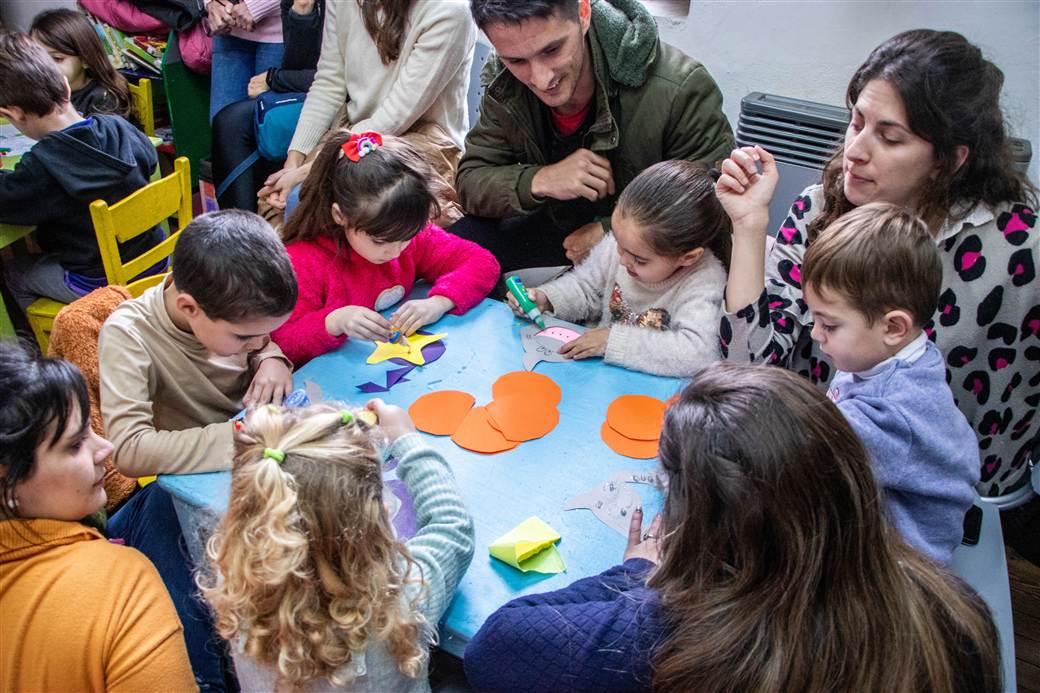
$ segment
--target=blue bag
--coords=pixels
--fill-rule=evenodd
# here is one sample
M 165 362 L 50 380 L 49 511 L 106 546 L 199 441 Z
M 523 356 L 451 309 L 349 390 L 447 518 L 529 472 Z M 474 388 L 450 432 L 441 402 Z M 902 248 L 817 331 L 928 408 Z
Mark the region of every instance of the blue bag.
M 282 93 L 267 91 L 257 96 L 254 114 L 255 134 L 258 154 L 269 161 L 279 161 L 285 159 L 306 98 L 306 93 Z
M 229 173 L 216 189 L 218 199 L 234 181 L 262 157 L 270 161 L 280 161 L 285 159 L 306 98 L 306 93 L 291 92 L 285 93 L 268 91 L 261 94 L 256 98 L 254 112 L 254 127 L 257 149 L 236 166 Z

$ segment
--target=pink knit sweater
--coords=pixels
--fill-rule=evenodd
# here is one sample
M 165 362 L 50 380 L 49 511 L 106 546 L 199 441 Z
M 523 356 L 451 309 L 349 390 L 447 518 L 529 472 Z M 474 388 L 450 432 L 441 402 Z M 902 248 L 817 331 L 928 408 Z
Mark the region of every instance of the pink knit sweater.
M 416 279 L 420 278 L 432 284 L 429 296 L 442 295 L 455 303 L 452 314 L 461 315 L 481 301 L 493 288 L 499 276 L 499 265 L 491 253 L 472 242 L 460 238 L 430 224 L 415 237 L 398 258 L 380 265 L 368 262 L 343 242 L 341 249 L 336 240 L 326 237 L 290 243 L 287 248 L 299 282 L 299 297 L 290 319 L 271 336 L 297 367 L 321 354 L 334 350 L 345 342 L 346 336 L 330 336 L 325 327 L 325 317 L 334 310 L 349 305 L 357 305 L 376 310 L 385 310 L 409 294 Z

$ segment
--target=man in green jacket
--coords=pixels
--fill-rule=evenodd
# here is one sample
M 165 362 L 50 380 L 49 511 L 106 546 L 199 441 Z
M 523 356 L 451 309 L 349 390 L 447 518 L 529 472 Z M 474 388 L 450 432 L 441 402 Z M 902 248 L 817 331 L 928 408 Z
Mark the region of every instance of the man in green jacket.
M 469 133 L 455 183 L 467 215 L 450 229 L 494 252 L 504 270 L 579 262 L 609 229 L 610 215 L 619 193 L 640 171 L 662 160 L 687 159 L 712 167 L 726 157 L 734 146 L 731 128 L 722 110 L 722 94 L 703 65 L 659 40 L 656 21 L 637 0 L 471 0 L 471 13 L 496 50 L 482 72 L 483 95 L 479 120 Z

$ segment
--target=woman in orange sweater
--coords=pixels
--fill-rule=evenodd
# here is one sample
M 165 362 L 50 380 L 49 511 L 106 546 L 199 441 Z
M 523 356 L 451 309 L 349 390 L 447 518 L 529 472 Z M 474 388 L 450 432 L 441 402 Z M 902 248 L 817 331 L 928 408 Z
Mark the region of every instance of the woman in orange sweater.
M 87 387 L 79 370 L 64 360 L 32 358 L 15 344 L 0 343 L 0 521 L 0 691 L 196 691 L 178 616 L 157 571 L 145 556 L 133 549 L 107 542 L 101 534 L 77 521 L 105 506 L 103 461 L 111 452 L 111 444 L 90 430 Z

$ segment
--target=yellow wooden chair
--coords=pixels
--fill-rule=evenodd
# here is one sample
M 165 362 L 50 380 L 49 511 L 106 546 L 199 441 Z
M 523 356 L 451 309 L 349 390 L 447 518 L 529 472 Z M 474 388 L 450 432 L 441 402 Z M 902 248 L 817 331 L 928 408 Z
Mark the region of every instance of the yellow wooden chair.
M 155 136 L 155 123 L 151 81 L 147 78 L 140 78 L 137 84 L 128 84 L 132 109 L 136 115 L 143 132 L 150 137 Z
M 133 296 L 139 296 L 147 289 L 162 282 L 166 274 L 156 274 L 131 282 L 133 278 L 172 254 L 180 230 L 170 235 L 162 242 L 129 262 L 123 263 L 117 245 L 134 238 L 175 214 L 179 220 L 178 229 L 182 229 L 192 218 L 192 199 L 190 183 L 190 166 L 187 158 L 181 157 L 175 161 L 173 173 L 143 187 L 110 207 L 105 201 L 99 199 L 91 204 L 90 211 L 108 284 L 125 285 Z M 41 298 L 31 304 L 25 313 L 43 352 L 46 353 L 54 318 L 65 304 L 49 299 Z

